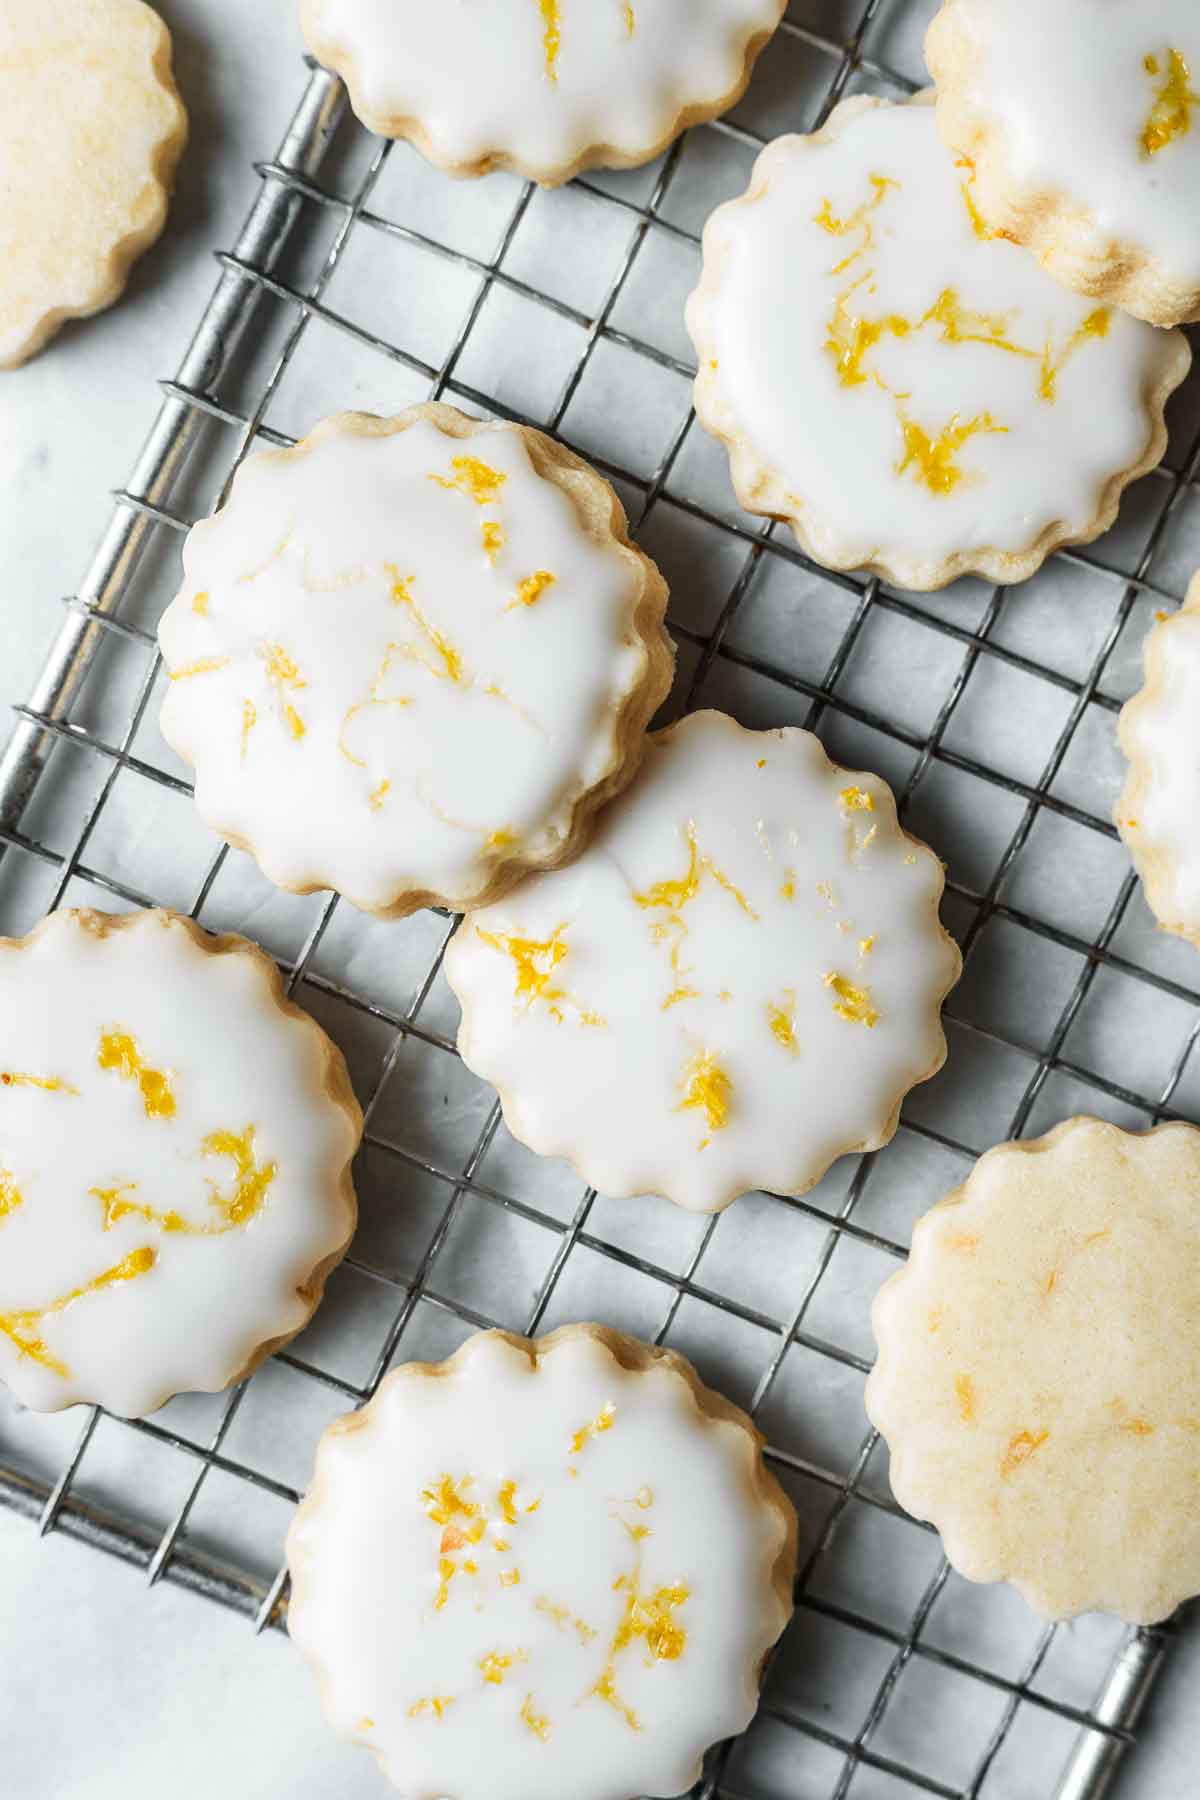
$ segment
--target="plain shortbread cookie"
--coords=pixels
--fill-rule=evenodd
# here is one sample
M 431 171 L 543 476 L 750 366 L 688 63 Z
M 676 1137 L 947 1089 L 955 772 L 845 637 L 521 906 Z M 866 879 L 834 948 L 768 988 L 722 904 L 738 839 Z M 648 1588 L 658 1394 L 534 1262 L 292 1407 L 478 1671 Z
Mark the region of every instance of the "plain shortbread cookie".
M 1139 1624 L 1159 1621 L 1200 1588 L 1200 1321 L 1196 1301 L 1200 1248 L 1200 1131 L 1177 1123 L 1137 1136 L 1095 1119 L 1076 1117 L 1037 1141 L 1004 1144 L 980 1158 L 966 1184 L 917 1222 L 908 1265 L 879 1291 L 872 1313 L 879 1356 L 866 1388 L 867 1411 L 891 1449 L 891 1484 L 901 1506 L 937 1526 L 953 1567 L 972 1581 L 1010 1580 L 1036 1610 L 1055 1619 L 1103 1608 Z
M 168 194 L 187 133 L 187 119 L 172 78 L 170 35 L 158 15 L 140 0 L 0 0 L 0 350 L 0 369 L 14 367 L 41 349 L 66 319 L 89 315 L 111 304 L 122 292 L 130 266 L 159 236 L 166 218 Z

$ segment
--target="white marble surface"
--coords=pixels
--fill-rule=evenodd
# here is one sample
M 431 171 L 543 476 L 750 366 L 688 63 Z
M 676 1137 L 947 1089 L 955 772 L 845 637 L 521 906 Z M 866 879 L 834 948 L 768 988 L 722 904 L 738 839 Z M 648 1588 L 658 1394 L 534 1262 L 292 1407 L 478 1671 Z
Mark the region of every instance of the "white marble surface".
M 138 1574 L 59 1537 L 39 1542 L 28 1524 L 0 1511 L 0 1791 L 45 1800 L 137 1800 L 170 1792 L 176 1800 L 226 1793 L 234 1800 L 379 1800 L 386 1790 L 368 1757 L 335 1744 L 325 1730 L 308 1675 L 277 1633 L 256 1641 L 245 1622 L 165 1585 L 147 1594 Z M 231 243 L 252 194 L 251 161 L 273 150 L 300 88 L 293 0 L 160 0 L 177 38 L 180 82 L 192 115 L 193 136 L 167 238 L 136 271 L 128 296 L 115 311 L 68 330 L 48 353 L 0 384 L 0 707 L 24 695 L 59 619 L 59 597 L 77 580 L 108 511 L 106 490 L 126 474 L 158 402 L 152 379 L 174 367 L 216 274 L 210 252 Z M 1158 1800 L 1195 1793 L 1200 1750 L 1200 1634 L 1192 1629 L 1156 1698 L 1148 1737 L 1118 1786 L 1121 1800 Z M 1003 1792 L 1042 1800 L 1050 1772 L 1032 1766 Z M 77 1426 L 59 1420 L 45 1428 L 65 1448 Z M 842 0 L 820 0 L 830 20 L 842 14 Z M 886 1791 L 859 1781 L 854 1796 Z

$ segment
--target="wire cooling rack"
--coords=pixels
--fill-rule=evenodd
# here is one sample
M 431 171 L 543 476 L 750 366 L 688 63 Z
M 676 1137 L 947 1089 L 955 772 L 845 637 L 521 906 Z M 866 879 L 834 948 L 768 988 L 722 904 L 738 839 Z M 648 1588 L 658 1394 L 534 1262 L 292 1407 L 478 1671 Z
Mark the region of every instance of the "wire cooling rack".
M 265 942 L 295 992 L 344 1046 L 366 1111 L 359 1235 L 310 1330 L 244 1386 L 223 1397 L 182 1396 L 150 1420 L 36 1419 L 0 1402 L 0 1502 L 244 1613 L 262 1630 L 286 1611 L 281 1541 L 323 1425 L 369 1396 L 394 1360 L 447 1354 L 470 1330 L 496 1323 L 531 1333 L 592 1316 L 687 1351 L 705 1376 L 755 1412 L 801 1515 L 805 1546 L 796 1618 L 770 1668 L 759 1717 L 743 1739 L 714 1753 L 699 1793 L 747 1800 L 932 1795 L 1096 1800 L 1107 1789 L 1170 1637 L 1095 1618 L 1047 1630 L 1005 1589 L 975 1589 L 947 1570 L 935 1535 L 898 1512 L 887 1485 L 885 1451 L 862 1416 L 870 1295 L 904 1253 L 911 1224 L 992 1143 L 1085 1109 L 1134 1125 L 1198 1113 L 1200 1006 L 1194 951 L 1155 936 L 1108 817 L 1119 774 L 1112 736 L 1151 614 L 1174 607 L 1200 554 L 1200 407 L 1195 384 L 1176 397 L 1168 462 L 1129 495 L 1117 530 L 1008 595 L 967 580 L 944 596 L 908 596 L 815 568 L 783 533 L 736 510 L 719 450 L 694 426 L 682 303 L 698 272 L 698 232 L 711 206 L 740 190 L 764 138 L 816 126 L 847 92 L 911 93 L 930 1 L 797 0 L 733 119 L 694 130 L 648 171 L 589 177 L 548 195 L 506 176 L 455 185 L 353 123 L 336 79 L 309 65 L 297 114 L 258 194 L 162 411 L 0 764 L 0 931 L 24 932 L 52 905 L 173 906 Z M 381 412 L 438 397 L 557 432 L 616 481 L 640 539 L 670 577 L 681 673 L 672 707 L 720 704 L 750 724 L 804 723 L 840 761 L 874 767 L 895 785 L 906 821 L 950 862 L 946 916 L 963 943 L 967 972 L 948 1009 L 949 1065 L 910 1099 L 897 1140 L 880 1155 L 846 1159 L 804 1200 L 752 1195 L 710 1221 L 656 1203 L 612 1204 L 508 1138 L 490 1092 L 454 1056 L 455 1010 L 439 970 L 452 921 L 433 914 L 382 927 L 328 897 L 279 896 L 195 822 L 188 781 L 155 729 L 163 678 L 153 639 L 187 525 L 219 503 L 241 458 L 258 444 L 286 444 L 325 413 L 352 405 Z

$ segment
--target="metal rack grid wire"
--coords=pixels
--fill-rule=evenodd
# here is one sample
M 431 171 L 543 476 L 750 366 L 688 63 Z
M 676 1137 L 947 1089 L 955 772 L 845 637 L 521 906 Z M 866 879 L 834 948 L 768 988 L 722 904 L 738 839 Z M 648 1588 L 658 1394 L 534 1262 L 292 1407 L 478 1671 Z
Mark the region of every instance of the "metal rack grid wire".
M 781 1794 L 986 1796 L 1039 1793 L 1095 1800 L 1109 1787 L 1171 1634 L 1022 1626 L 999 1646 L 1006 1598 L 959 1582 L 931 1534 L 894 1506 L 878 1441 L 855 1398 L 869 1365 L 864 1291 L 904 1253 L 908 1224 L 993 1140 L 1042 1128 L 1067 1105 L 1149 1122 L 1187 1115 L 1200 992 L 1189 966 L 1159 956 L 1132 906 L 1136 885 L 1074 760 L 1114 725 L 1118 666 L 1148 611 L 1179 604 L 1182 543 L 1200 472 L 1200 431 L 1143 486 L 1133 543 L 1059 555 L 1052 566 L 1087 595 L 1088 640 L 1080 659 L 1034 652 L 1002 591 L 961 583 L 947 606 L 819 570 L 771 525 L 750 521 L 711 489 L 687 400 L 651 455 L 631 436 L 623 401 L 660 383 L 684 395 L 693 370 L 658 323 L 654 295 L 674 296 L 669 259 L 695 276 L 699 220 L 778 128 L 813 129 L 847 91 L 913 92 L 886 54 L 897 17 L 930 9 L 860 0 L 809 0 L 792 8 L 737 119 L 695 129 L 644 176 L 584 178 L 555 198 L 503 176 L 489 179 L 491 248 L 479 251 L 426 205 L 406 224 L 387 202 L 388 169 L 425 181 L 412 152 L 371 138 L 348 117 L 338 81 L 310 65 L 300 105 L 248 218 L 141 456 L 0 764 L 0 930 L 19 931 L 56 904 L 183 905 L 204 923 L 267 925 L 290 987 L 347 1045 L 366 1112 L 362 1231 L 345 1268 L 357 1299 L 323 1308 L 380 1323 L 352 1378 L 312 1333 L 209 1410 L 124 1422 L 90 1411 L 56 1472 L 0 1430 L 0 1502 L 243 1613 L 261 1630 L 284 1618 L 286 1579 L 203 1518 L 213 1484 L 290 1509 L 301 1482 L 273 1475 L 271 1440 L 293 1433 L 296 1467 L 306 1468 L 315 1434 L 306 1415 L 280 1425 L 280 1380 L 341 1410 L 365 1401 L 396 1358 L 447 1351 L 469 1330 L 498 1323 L 535 1333 L 564 1317 L 596 1314 L 687 1350 L 760 1418 L 807 1535 L 795 1622 L 775 1657 L 751 1732 L 713 1753 L 698 1795 L 763 1800 Z M 276 922 L 268 905 L 222 899 L 231 854 L 208 846 L 198 878 L 142 883 L 112 846 L 141 811 L 186 806 L 191 790 L 152 733 L 152 702 L 162 681 L 152 624 L 171 592 L 169 562 L 193 518 L 219 504 L 240 461 L 257 445 L 291 443 L 282 403 L 315 333 L 324 347 L 298 385 L 303 408 L 334 345 L 350 359 L 338 377 L 409 398 L 440 398 L 559 433 L 619 484 L 639 537 L 676 578 L 672 623 L 682 654 L 675 708 L 722 703 L 751 723 L 799 722 L 890 775 L 907 822 L 923 829 L 922 798 L 937 790 L 926 834 L 953 862 L 947 904 L 968 972 L 948 1011 L 951 1057 L 934 1105 L 914 1095 L 891 1149 L 850 1160 L 803 1200 L 762 1197 L 684 1230 L 613 1215 L 591 1190 L 549 1201 L 505 1133 L 493 1095 L 466 1094 L 438 981 L 449 918 L 389 927 L 415 973 L 401 1001 L 355 978 L 366 923 L 325 895 Z M 428 277 L 451 271 L 461 298 L 451 329 L 433 352 L 356 319 L 344 273 L 365 240 L 401 252 Z M 525 309 L 571 345 L 551 395 L 523 407 L 500 355 L 507 309 Z M 1034 728 L 1050 703 L 1054 727 L 1027 770 L 957 731 L 980 693 L 983 724 L 1017 692 Z M 134 1474 L 91 1492 L 88 1471 L 114 1435 L 166 1458 L 175 1475 L 170 1506 L 148 1522 Z M 573 257 L 581 222 L 615 250 L 590 303 L 529 272 L 523 245 L 551 233 L 561 266 Z M 1052 990 L 1013 1017 L 988 1015 L 995 984 L 970 978 L 995 955 L 999 933 L 1028 961 L 1056 957 Z M 1047 824 L 1088 868 L 1089 922 L 1064 917 L 1025 876 Z M 1112 995 L 1136 994 L 1169 1058 L 1129 1070 L 1094 1050 Z M 477 1291 L 500 1230 L 542 1245 L 527 1289 Z M 893 679 L 875 692 L 871 672 L 903 642 L 925 680 L 924 715 L 915 717 Z M 397 1086 L 443 1100 L 446 1133 L 395 1126 Z M 950 836 L 970 811 L 987 818 L 987 863 L 959 872 Z M 789 1275 L 779 1304 L 734 1267 L 762 1244 Z M 826 1422 L 808 1439 L 785 1402 L 797 1373 L 821 1397 Z M 419 1199 L 423 1228 L 407 1262 L 387 1251 L 387 1229 Z M 824 636 L 781 654 L 797 603 L 821 612 Z M 889 1175 L 911 1164 L 920 1205 L 905 1200 Z M 374 1044 L 369 1071 L 356 1051 L 360 1031 Z M 481 342 L 497 380 L 474 374 Z M 857 1315 L 847 1328 L 830 1308 L 833 1297 Z M 752 110 L 764 83 L 767 127 Z

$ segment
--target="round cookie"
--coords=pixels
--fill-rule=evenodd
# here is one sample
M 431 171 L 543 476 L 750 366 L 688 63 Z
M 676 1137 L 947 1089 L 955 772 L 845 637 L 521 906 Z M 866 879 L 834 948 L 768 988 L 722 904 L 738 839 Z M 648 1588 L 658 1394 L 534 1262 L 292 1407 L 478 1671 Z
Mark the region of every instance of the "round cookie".
M 464 910 L 497 898 L 530 869 L 557 866 L 585 843 L 597 808 L 634 775 L 646 725 L 670 686 L 674 653 L 663 628 L 667 588 L 652 562 L 632 546 L 615 492 L 582 461 L 530 428 L 481 424 L 444 405 L 422 405 L 388 421 L 351 413 L 328 420 L 292 450 L 255 455 L 239 469 L 227 507 L 192 530 L 184 550 L 185 586 L 160 621 L 159 642 L 172 680 L 160 719 L 165 739 L 194 768 L 196 804 L 204 820 L 229 842 L 250 851 L 272 882 L 295 893 L 331 887 L 365 910 L 396 918 L 433 903 Z
M 490 0 L 466 17 L 463 5 L 397 6 L 393 0 L 301 0 L 302 29 L 313 53 L 346 80 L 354 110 L 372 131 L 413 142 L 428 160 L 457 176 L 477 176 L 502 167 L 549 186 L 563 183 L 588 167 L 633 167 L 651 160 L 687 127 L 722 114 L 742 97 L 758 55 L 779 24 L 787 0 Z
M 467 1065 L 499 1090 L 509 1131 L 534 1151 L 568 1158 L 592 1186 L 613 1197 L 655 1193 L 696 1211 L 718 1211 L 749 1189 L 802 1194 L 845 1152 L 878 1148 L 893 1136 L 904 1093 L 936 1072 L 946 1055 L 938 1008 L 961 968 L 958 950 L 937 920 L 944 873 L 935 855 L 900 830 L 890 789 L 875 776 L 848 773 L 829 762 L 817 737 L 796 728 L 752 733 L 720 713 L 702 712 L 651 738 L 642 772 L 625 797 L 605 813 L 592 845 L 570 869 L 528 881 L 506 900 L 465 920 L 448 947 L 444 972 L 463 1009 L 457 1045 Z
M 336 1731 L 368 1745 L 407 1800 L 625 1800 L 634 1793 L 677 1794 L 693 1785 L 706 1747 L 745 1728 L 756 1710 L 761 1664 L 789 1618 L 796 1559 L 796 1515 L 762 1460 L 761 1439 L 745 1414 L 703 1386 L 684 1359 L 596 1326 L 581 1324 L 533 1341 L 494 1331 L 475 1336 L 445 1364 L 409 1364 L 389 1375 L 368 1407 L 331 1426 L 319 1444 L 314 1482 L 289 1532 L 290 1634 L 318 1674 L 324 1706 Z
M 286 1000 L 275 963 L 241 937 L 209 937 L 186 918 L 159 911 L 120 916 L 64 909 L 22 940 L 0 939 L 0 1377 L 22 1404 L 42 1412 L 90 1402 L 127 1417 L 151 1412 L 181 1390 L 217 1391 L 244 1377 L 306 1325 L 353 1233 L 356 1208 L 349 1167 L 361 1134 L 361 1119 L 340 1053 L 309 1016 Z
M 1004 1144 L 982 1156 L 965 1184 L 917 1222 L 908 1265 L 878 1292 L 872 1313 L 879 1356 L 866 1388 L 867 1411 L 891 1450 L 891 1483 L 899 1504 L 939 1529 L 948 1559 L 968 1580 L 1010 1580 L 1037 1611 L 1058 1619 L 1101 1607 L 1139 1624 L 1158 1621 L 1200 1588 L 1200 1318 L 1196 1306 L 1196 1271 L 1200 1263 L 1200 1131 L 1172 1124 L 1138 1136 L 1094 1119 L 1076 1117 L 1036 1141 Z
M 94 314 L 119 298 L 132 263 L 157 239 L 165 222 L 169 192 L 187 134 L 187 119 L 171 74 L 171 37 L 156 12 L 136 0 L 0 0 L 0 293 L 0 369 L 15 367 L 43 347 L 66 319 Z
M 1163 929 L 1188 939 L 1200 949 L 1200 574 L 1193 581 L 1183 609 L 1155 624 L 1145 644 L 1145 686 L 1125 705 L 1119 720 L 1119 740 L 1131 767 L 1113 817 L 1142 880 L 1147 901 Z
M 747 195 L 719 208 L 705 227 L 702 280 L 686 315 L 699 362 L 695 399 L 700 422 L 727 445 L 737 497 L 747 510 L 787 520 L 808 554 L 832 569 L 863 568 L 901 587 L 930 590 L 972 571 L 1004 584 L 1026 579 L 1058 545 L 1091 541 L 1112 523 L 1123 487 L 1159 462 L 1167 441 L 1162 408 L 1191 365 L 1187 343 L 1067 293 L 1014 246 L 989 234 L 975 207 L 969 172 L 955 166 L 937 137 L 931 104 L 843 101 L 818 134 L 778 139 L 759 156 Z
M 1080 294 L 1108 302 L 1162 327 L 1200 319 L 1200 17 L 1193 0 L 1003 0 L 946 0 L 929 30 L 925 54 L 938 87 L 937 121 L 946 144 L 975 168 L 974 196 L 983 220 L 1031 249 L 1054 277 Z

